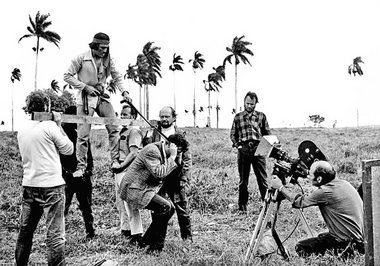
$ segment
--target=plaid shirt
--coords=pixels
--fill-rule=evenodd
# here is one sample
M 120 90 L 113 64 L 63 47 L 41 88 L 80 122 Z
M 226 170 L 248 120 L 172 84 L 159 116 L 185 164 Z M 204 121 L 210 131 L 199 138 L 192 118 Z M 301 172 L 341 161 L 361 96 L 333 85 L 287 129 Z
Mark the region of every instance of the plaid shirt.
M 254 112 L 250 114 L 246 111 L 241 112 L 236 114 L 234 118 L 230 134 L 230 138 L 234 147 L 238 143 L 253 140 L 259 140 L 265 135 L 271 135 L 270 129 L 266 117 L 264 113 L 258 111 L 254 111 Z

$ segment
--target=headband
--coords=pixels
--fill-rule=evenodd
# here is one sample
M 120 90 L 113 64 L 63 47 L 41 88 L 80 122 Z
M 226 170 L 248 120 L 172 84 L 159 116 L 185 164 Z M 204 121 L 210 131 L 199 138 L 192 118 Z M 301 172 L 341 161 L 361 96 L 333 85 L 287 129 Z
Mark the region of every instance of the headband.
M 108 40 L 103 39 L 93 38 L 92 44 L 93 43 L 106 44 L 107 45 L 111 42 Z

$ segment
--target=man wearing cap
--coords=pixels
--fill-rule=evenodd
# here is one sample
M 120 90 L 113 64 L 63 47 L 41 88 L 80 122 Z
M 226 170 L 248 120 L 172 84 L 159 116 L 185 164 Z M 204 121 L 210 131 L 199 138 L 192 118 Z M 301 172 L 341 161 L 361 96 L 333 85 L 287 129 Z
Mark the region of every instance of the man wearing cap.
M 111 103 L 108 91 L 111 88 L 107 86 L 107 78 L 111 77 L 113 86 L 119 89 L 125 101 L 131 101 L 129 94 L 124 85 L 122 74 L 116 70 L 114 59 L 110 57 L 109 49 L 110 37 L 104 33 L 96 33 L 92 42 L 89 44 L 90 50 L 72 59 L 71 63 L 68 69 L 64 74 L 64 81 L 73 87 L 78 90 L 77 99 L 77 114 L 93 116 L 95 112 L 101 117 L 115 117 L 115 112 Z M 74 177 L 82 177 L 85 171 L 87 163 L 87 159 L 88 141 L 91 128 L 91 124 L 78 124 L 77 153 L 78 164 L 77 169 L 73 174 Z M 112 164 L 117 164 L 118 150 L 118 130 L 117 126 L 110 125 L 106 125 L 109 138 L 109 146 Z
M 318 206 L 320 210 L 328 231 L 320 234 L 316 237 L 305 239 L 298 242 L 295 247 L 297 254 L 303 257 L 315 254 L 325 254 L 328 250 L 336 254 L 342 251 L 343 256 L 352 254 L 355 249 L 361 253 L 364 253 L 364 246 L 363 203 L 358 193 L 352 185 L 347 181 L 336 178 L 336 173 L 331 164 L 326 161 L 317 161 L 312 164 L 310 168 L 310 178 L 311 184 L 318 188 L 307 195 L 293 194 L 284 186 L 279 178 L 274 178 L 271 183 L 271 187 L 278 190 L 287 199 L 292 203 L 292 207 L 297 209 L 313 206 Z

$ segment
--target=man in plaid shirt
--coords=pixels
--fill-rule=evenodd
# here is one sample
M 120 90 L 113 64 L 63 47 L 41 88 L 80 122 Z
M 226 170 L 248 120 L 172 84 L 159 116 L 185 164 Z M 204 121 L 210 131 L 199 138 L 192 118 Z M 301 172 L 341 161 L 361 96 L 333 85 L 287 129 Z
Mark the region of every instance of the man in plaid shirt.
M 256 93 L 252 92 L 248 92 L 244 99 L 244 108 L 245 110 L 235 115 L 230 133 L 230 137 L 234 147 L 238 148 L 238 169 L 240 178 L 239 187 L 239 198 L 238 203 L 240 212 L 247 213 L 248 191 L 248 185 L 251 164 L 256 176 L 262 200 L 264 200 L 267 188 L 267 184 L 266 161 L 264 156 L 254 156 L 256 150 L 262 136 L 271 134 L 268 122 L 264 113 L 255 110 L 258 99 Z

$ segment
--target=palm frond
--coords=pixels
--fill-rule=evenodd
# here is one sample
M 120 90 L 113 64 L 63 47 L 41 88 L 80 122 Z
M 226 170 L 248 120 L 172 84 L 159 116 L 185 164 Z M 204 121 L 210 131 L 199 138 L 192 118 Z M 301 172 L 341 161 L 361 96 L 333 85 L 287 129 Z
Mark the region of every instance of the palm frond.
M 31 34 L 25 34 L 25 35 L 21 37 L 18 41 L 19 43 L 22 39 L 26 38 L 29 38 L 35 36 Z
M 53 79 L 50 85 L 51 89 L 56 93 L 59 93 L 57 92 L 61 89 L 60 88 L 58 84 L 58 81 L 54 80 Z
M 15 67 L 11 74 L 11 80 L 13 84 L 15 80 L 16 80 L 20 81 L 21 75 L 22 77 L 20 69 L 16 68 Z

